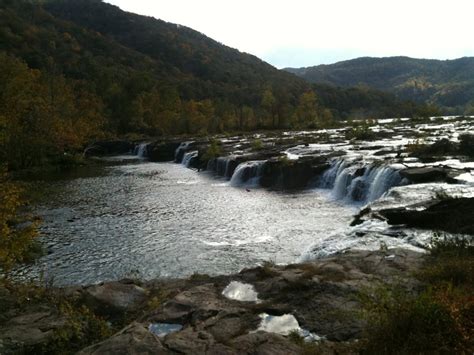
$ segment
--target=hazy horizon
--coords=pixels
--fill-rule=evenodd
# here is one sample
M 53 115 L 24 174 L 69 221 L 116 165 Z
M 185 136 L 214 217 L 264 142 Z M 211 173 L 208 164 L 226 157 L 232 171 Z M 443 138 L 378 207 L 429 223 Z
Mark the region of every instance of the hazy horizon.
M 470 20 L 474 10 L 474 2 L 467 0 L 454 0 L 447 3 L 434 3 L 422 0 L 416 2 L 405 0 L 396 2 L 369 0 L 354 2 L 346 0 L 337 0 L 330 2 L 295 0 L 290 3 L 282 0 L 273 1 L 263 0 L 253 4 L 250 0 L 222 3 L 209 0 L 194 2 L 187 0 L 178 0 L 162 3 L 145 0 L 104 0 L 127 11 L 160 19 L 192 28 L 226 45 L 254 55 L 279 68 L 288 67 L 304 67 L 322 64 L 328 64 L 360 57 L 379 57 L 402 56 L 445 60 L 474 55 L 474 43 L 470 39 L 474 30 L 474 22 Z

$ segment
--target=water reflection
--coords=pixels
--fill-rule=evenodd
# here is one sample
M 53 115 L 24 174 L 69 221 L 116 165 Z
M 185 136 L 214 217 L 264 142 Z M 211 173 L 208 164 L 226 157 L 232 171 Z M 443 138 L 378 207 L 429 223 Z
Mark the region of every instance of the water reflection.
M 229 187 L 228 183 L 171 163 L 140 163 L 105 167 L 90 176 L 48 181 L 45 186 L 50 192 L 38 209 L 44 220 L 41 229 L 44 235 L 42 240 L 50 252 L 35 264 L 18 270 L 19 275 L 37 276 L 42 273 L 59 285 L 92 283 L 132 276 L 147 278 L 188 276 L 195 272 L 217 274 L 237 272 L 244 267 L 254 266 L 264 260 L 272 260 L 278 263 L 294 262 L 308 246 L 339 231 L 344 232 L 355 209 L 329 200 L 320 192 L 282 193 L 256 189 L 248 190 Z

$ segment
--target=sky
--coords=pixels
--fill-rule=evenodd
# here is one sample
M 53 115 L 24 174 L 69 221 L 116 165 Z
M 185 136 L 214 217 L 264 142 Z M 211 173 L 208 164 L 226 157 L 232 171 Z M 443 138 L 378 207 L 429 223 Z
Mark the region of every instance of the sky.
M 402 55 L 417 58 L 450 59 L 474 55 L 474 0 L 290 0 L 104 0 L 125 10 L 193 28 L 222 43 L 245 52 L 253 54 L 277 67 L 303 67 L 321 64 L 327 64 L 363 56 L 385 57 Z

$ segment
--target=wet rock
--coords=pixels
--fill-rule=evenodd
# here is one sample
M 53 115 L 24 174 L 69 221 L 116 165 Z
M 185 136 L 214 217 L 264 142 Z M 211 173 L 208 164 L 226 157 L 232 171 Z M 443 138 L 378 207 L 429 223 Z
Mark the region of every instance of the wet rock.
M 264 164 L 260 183 L 262 187 L 270 187 L 288 189 L 302 189 L 307 188 L 310 181 L 329 167 L 325 158 L 308 156 L 295 160 L 289 160 L 277 158 L 270 159 Z
M 97 156 L 113 155 L 126 154 L 131 152 L 134 148 L 134 144 L 130 142 L 126 141 L 118 140 L 113 141 L 102 141 L 96 142 L 91 145 L 85 149 L 84 154 L 86 157 Z
M 412 227 L 416 227 L 430 229 L 437 229 L 453 233 L 461 233 L 474 235 L 474 198 L 448 198 L 444 200 L 432 202 L 424 206 L 417 205 L 398 208 L 386 209 L 379 211 L 379 214 L 386 218 L 389 224 L 403 224 Z
M 423 167 L 421 168 L 411 168 L 405 169 L 400 171 L 400 175 L 414 183 L 421 183 L 430 182 L 443 181 L 447 178 L 447 173 L 445 169 L 438 167 Z
M 154 142 L 149 145 L 147 149 L 148 159 L 153 162 L 160 162 L 173 161 L 175 158 L 175 153 L 176 149 L 180 146 L 180 142 Z
M 150 332 L 141 324 L 134 322 L 112 337 L 102 342 L 86 348 L 79 352 L 78 355 L 83 355 L 102 354 L 106 355 L 127 354 L 172 354 L 169 350 L 165 349 L 159 339 L 155 335 Z
M 86 303 L 92 309 L 101 314 L 112 315 L 116 312 L 123 312 L 134 309 L 141 305 L 145 301 L 147 293 L 145 289 L 132 283 L 125 281 L 120 282 L 110 282 L 92 286 L 90 286 L 84 289 L 83 293 Z

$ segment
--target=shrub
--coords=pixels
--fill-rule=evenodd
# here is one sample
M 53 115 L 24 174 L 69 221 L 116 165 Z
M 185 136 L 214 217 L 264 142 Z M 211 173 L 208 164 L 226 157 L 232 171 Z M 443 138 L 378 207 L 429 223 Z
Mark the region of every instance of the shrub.
M 204 161 L 208 161 L 216 158 L 222 155 L 222 151 L 221 146 L 219 141 L 213 139 L 213 140 L 210 141 L 210 144 L 208 148 L 204 154 L 203 153 L 202 160 Z
M 263 143 L 261 139 L 255 139 L 254 141 L 253 139 L 251 146 L 253 150 L 262 150 L 263 148 Z
M 345 138 L 349 140 L 355 139 L 356 140 L 368 140 L 375 139 L 376 137 L 376 133 L 371 130 L 369 125 L 365 124 L 359 126 L 348 129 L 345 133 Z
M 365 317 L 368 323 L 365 347 L 366 353 L 425 353 L 429 352 L 464 353 L 471 353 L 474 348 L 474 297 L 474 247 L 471 239 L 467 238 L 442 236 L 435 234 L 429 247 L 430 255 L 422 269 L 415 275 L 425 285 L 420 292 L 411 292 L 400 286 L 391 287 L 387 286 L 382 286 L 372 291 L 363 293 L 361 297 Z
M 462 340 L 462 336 L 456 328 L 455 323 L 446 307 L 435 299 L 429 290 L 418 295 L 409 293 L 400 286 L 394 287 L 382 286 L 362 301 L 366 311 L 365 315 L 367 320 L 366 341 L 364 352 L 374 354 L 380 354 L 415 353 L 445 351 L 458 348 Z
M 25 204 L 23 197 L 24 190 L 18 184 L 11 181 L 5 169 L 0 168 L 0 268 L 8 273 L 14 264 L 26 261 L 30 258 L 32 249 L 36 247 L 34 240 L 37 235 L 37 222 L 20 210 Z

